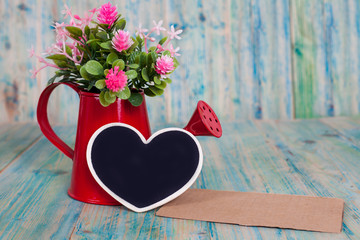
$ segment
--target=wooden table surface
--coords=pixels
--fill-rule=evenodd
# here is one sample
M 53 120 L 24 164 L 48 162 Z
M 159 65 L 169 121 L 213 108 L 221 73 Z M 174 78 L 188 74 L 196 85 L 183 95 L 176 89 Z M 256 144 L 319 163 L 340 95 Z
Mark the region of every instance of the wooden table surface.
M 155 216 L 155 210 L 144 213 L 134 213 L 121 206 L 100 206 L 82 203 L 70 198 L 66 192 L 70 182 L 72 162 L 53 146 L 41 133 L 36 124 L 0 124 L 0 239 L 180 239 L 360 239 L 360 117 L 286 121 L 244 121 L 236 123 L 223 124 L 224 134 L 222 138 L 198 137 L 204 152 L 204 165 L 201 174 L 193 186 L 195 188 L 292 194 L 333 197 L 345 199 L 343 230 L 341 234 L 333 234 L 259 227 L 252 227 L 187 220 L 170 219 Z M 75 126 L 60 126 L 55 129 L 68 143 L 74 143 L 75 133 Z M 154 131 L 165 126 L 158 126 Z

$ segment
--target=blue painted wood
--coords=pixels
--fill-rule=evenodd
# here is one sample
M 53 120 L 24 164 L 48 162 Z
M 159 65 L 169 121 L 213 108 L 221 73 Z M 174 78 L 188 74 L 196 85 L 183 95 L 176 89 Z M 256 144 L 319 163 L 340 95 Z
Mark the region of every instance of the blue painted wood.
M 40 138 L 41 134 L 40 129 L 32 124 L 5 124 L 0 126 L 0 159 L 4 159 L 0 163 L 0 172 L 6 167 L 10 164 Z
M 43 137 L 31 145 L 14 160 L 0 171 L 0 239 L 14 239 L 120 239 L 247 239 L 358 239 L 360 235 L 359 161 L 360 153 L 360 118 L 336 118 L 316 120 L 276 121 L 242 121 L 223 125 L 224 135 L 219 139 L 204 137 L 198 137 L 204 151 L 204 163 L 202 172 L 192 188 L 278 193 L 337 197 L 345 200 L 345 207 L 343 233 L 333 234 L 260 227 L 244 227 L 235 225 L 155 217 L 155 210 L 144 213 L 135 213 L 118 206 L 101 206 L 81 203 L 68 197 L 66 192 L 70 182 L 71 161 L 53 146 Z M 9 142 L 8 146 L 0 144 L 0 152 L 17 144 L 16 139 L 36 139 L 37 135 L 27 135 L 35 125 L 13 125 L 13 129 L 18 129 L 16 134 L 7 134 L 6 125 L 0 125 L 0 135 Z M 68 142 L 74 143 L 75 127 L 56 127 L 56 132 Z M 154 131 L 170 125 L 156 124 Z M 0 165 L 9 159 L 0 155 Z
M 51 239 L 68 238 L 73 228 L 73 224 L 78 217 L 82 208 L 83 204 L 69 198 L 66 193 L 70 180 L 72 162 L 59 151 L 54 148 L 48 140 L 43 137 L 33 145 L 23 154 L 1 171 L 0 178 L 1 183 L 0 188 L 0 223 L 1 227 L 0 233 L 1 239 Z M 74 132 L 73 128 L 65 127 L 67 128 L 55 128 L 66 141 L 73 142 Z M 1 158 L 1 162 L 6 161 L 6 158 Z M 15 147 L 16 143 L 12 145 Z
M 184 1 L 144 0 L 132 1 L 115 2 L 121 12 L 128 20 L 127 30 L 134 31 L 139 22 L 150 29 L 153 20 L 164 19 L 164 26 L 173 25 L 184 30 L 181 41 L 175 42 L 181 49 L 180 66 L 172 77 L 174 81 L 166 90 L 164 96 L 147 99 L 151 122 L 187 122 L 198 100 L 202 99 L 208 101 L 217 112 L 220 118 L 227 120 L 259 118 L 266 119 L 285 119 L 358 114 L 360 108 L 359 91 L 360 73 L 360 30 L 359 26 L 360 3 L 356 0 L 337 1 L 333 0 L 318 1 L 288 0 L 246 0 L 242 1 L 226 0 L 219 5 L 217 1 Z M 37 100 L 53 70 L 43 71 L 36 79 L 31 79 L 27 71 L 40 65 L 27 57 L 27 49 L 33 45 L 38 55 L 54 42 L 53 21 L 65 21 L 61 13 L 65 1 L 27 1 L 16 0 L 0 2 L 0 39 L 0 68 L 2 72 L 0 79 L 0 122 L 25 121 L 35 121 Z M 63 87 L 55 92 L 49 108 L 51 121 L 61 123 L 76 123 L 78 104 L 78 98 L 70 89 Z M 74 13 L 80 14 L 107 1 L 82 0 L 77 1 L 69 0 L 65 2 L 71 7 Z

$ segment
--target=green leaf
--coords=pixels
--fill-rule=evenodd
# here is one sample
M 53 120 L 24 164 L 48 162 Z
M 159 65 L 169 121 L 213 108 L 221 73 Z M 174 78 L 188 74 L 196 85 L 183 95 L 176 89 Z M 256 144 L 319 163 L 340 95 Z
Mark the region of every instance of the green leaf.
M 79 80 L 75 82 L 82 84 L 87 85 L 89 84 L 89 81 L 87 80 Z
M 105 80 L 104 79 L 96 81 L 95 86 L 97 88 L 100 90 L 104 88 L 106 85 Z
M 170 51 L 167 50 L 163 52 L 162 55 L 164 55 L 171 56 L 171 55 Z
M 105 30 L 110 28 L 107 27 L 110 25 L 106 24 L 98 24 L 98 26 L 99 26 L 103 29 Z
M 106 62 L 111 65 L 112 65 L 114 61 L 116 61 L 118 58 L 117 54 L 114 53 L 110 53 L 107 57 L 107 58 Z
M 87 89 L 89 92 L 93 86 L 94 86 L 95 82 L 96 81 L 90 81 L 88 86 Z
M 134 106 L 140 106 L 142 104 L 143 100 L 143 96 L 139 93 L 132 93 L 129 99 L 127 100 Z
M 59 76 L 56 75 L 54 76 L 48 80 L 47 85 L 51 85 L 50 84 L 54 83 L 55 79 Z
M 149 79 L 146 68 L 143 68 L 141 72 L 142 77 L 147 83 L 149 80 Z
M 142 51 L 140 55 L 139 64 L 140 68 L 143 68 L 146 64 L 147 57 L 147 53 L 143 52 Z
M 175 69 L 176 68 L 179 66 L 179 63 L 175 57 L 173 59 Z
M 112 45 L 111 41 L 106 41 L 108 42 L 104 42 L 99 44 L 101 48 L 102 47 L 104 49 L 110 50 L 111 48 L 112 50 Z
M 162 82 L 160 84 L 156 84 L 155 87 L 161 89 L 165 89 L 167 85 L 164 81 L 160 81 Z
M 109 94 L 111 98 L 116 97 L 117 92 L 115 92 L 109 91 Z
M 162 80 L 166 81 L 165 82 L 169 84 L 173 82 L 172 81 L 170 78 L 166 78 Z
M 57 75 L 58 76 L 65 75 L 69 75 L 71 72 L 68 70 L 59 70 L 55 72 Z
M 133 69 L 138 69 L 139 67 L 139 65 L 137 64 L 130 64 L 127 66 Z
M 103 66 L 97 61 L 95 60 L 91 60 L 89 61 L 84 65 L 87 72 L 92 75 L 97 76 L 102 75 L 104 71 Z
M 158 59 L 158 54 L 155 52 L 151 52 L 150 54 L 152 58 L 152 62 L 155 63 L 156 63 L 157 57 Z
M 155 84 L 161 84 L 161 81 L 158 76 L 154 76 L 154 80 Z
M 91 39 L 86 42 L 88 44 L 95 42 L 102 41 L 99 39 Z
M 104 97 L 106 101 L 106 102 L 110 103 L 114 103 L 116 99 L 116 96 L 109 93 L 111 92 L 107 91 L 106 91 L 104 95 Z
M 70 56 L 72 56 L 72 49 L 68 46 L 66 44 L 66 53 Z
M 56 54 L 48 56 L 45 58 L 53 60 L 67 61 L 67 57 L 61 54 Z
M 90 29 L 88 25 L 86 25 L 84 29 L 85 31 L 85 33 L 88 37 L 90 33 Z
M 105 69 L 104 72 L 104 74 L 106 77 L 109 71 L 109 69 Z
M 125 62 L 121 59 L 117 59 L 119 60 L 115 60 L 112 64 L 113 69 L 116 65 L 117 66 L 119 67 L 119 70 L 123 70 L 125 67 Z
M 143 40 L 139 34 L 136 38 L 136 40 L 139 44 L 140 48 L 142 48 Z
M 155 94 L 148 88 L 146 88 L 145 90 L 144 88 L 144 92 L 147 96 L 151 97 L 155 97 L 157 95 Z
M 83 78 L 86 80 L 91 80 L 92 78 L 92 77 L 86 70 L 85 65 L 81 67 L 80 70 L 80 74 L 82 77 Z
M 155 51 L 157 49 L 156 46 L 153 46 L 149 48 L 148 51 L 151 52 Z
M 81 46 L 76 46 L 76 49 L 77 47 L 80 51 L 85 52 L 86 52 L 86 49 Z M 68 54 L 68 51 L 67 52 Z
M 110 105 L 110 103 L 108 103 L 105 99 L 104 94 L 105 96 L 105 92 L 103 91 L 102 91 L 99 96 L 99 99 L 102 106 L 106 107 Z
M 83 34 L 82 30 L 80 28 L 72 26 L 68 26 L 66 27 L 65 27 L 68 32 L 76 36 L 81 37 Z
M 167 39 L 169 37 L 165 36 L 167 37 L 162 38 L 159 42 L 160 45 L 163 45 Z
M 153 86 L 150 86 L 149 89 L 155 94 L 159 96 L 163 94 L 164 90 L 157 88 Z
M 96 37 L 97 37 L 104 40 L 108 40 L 108 36 L 106 32 L 105 31 L 101 31 L 96 33 Z
M 68 65 L 66 61 L 54 60 L 53 61 L 57 66 L 61 68 L 65 68 L 69 66 Z
M 132 38 L 133 42 L 134 42 L 127 51 L 130 52 L 137 47 L 139 43 L 138 42 L 135 38 Z
M 133 79 L 137 77 L 137 72 L 134 70 L 129 70 L 124 73 L 128 76 L 129 79 Z
M 123 30 L 125 28 L 126 24 L 126 20 L 125 19 L 122 19 L 118 20 L 118 21 L 115 26 L 116 31 L 119 30 Z
M 153 60 L 152 56 L 152 52 L 150 52 L 147 57 L 147 67 L 151 68 L 150 67 L 152 66 Z
M 131 96 L 131 92 L 129 88 L 128 87 L 127 85 L 124 89 L 125 90 L 120 91 L 117 93 L 116 94 L 117 97 L 121 99 L 125 99 L 124 100 L 129 98 Z

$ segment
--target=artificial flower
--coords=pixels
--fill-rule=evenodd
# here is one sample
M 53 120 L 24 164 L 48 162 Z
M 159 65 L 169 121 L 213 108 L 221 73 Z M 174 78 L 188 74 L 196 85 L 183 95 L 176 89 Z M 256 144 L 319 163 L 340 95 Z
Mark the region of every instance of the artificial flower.
M 165 75 L 169 73 L 175 69 L 173 59 L 170 57 L 166 55 L 164 55 L 156 59 L 155 71 L 159 74 L 162 75 Z
M 170 53 L 172 57 L 177 56 L 181 56 L 179 55 L 181 54 L 177 53 L 180 49 L 180 47 L 178 47 L 175 49 L 174 49 L 172 44 L 171 43 L 169 50 Z
M 162 28 L 163 20 L 161 20 L 157 23 L 156 24 L 155 19 L 153 22 L 155 26 L 151 29 L 151 31 L 155 31 L 157 35 L 160 35 L 160 31 L 164 31 L 166 30 L 163 26 Z
M 116 10 L 116 6 L 112 6 L 110 2 L 104 4 L 100 7 L 98 17 L 97 16 L 98 21 L 102 24 L 107 24 L 110 26 L 107 28 L 110 28 L 112 24 L 116 21 L 118 13 Z
M 112 40 L 112 44 L 115 50 L 116 49 L 118 52 L 122 52 L 123 50 L 127 50 L 133 43 L 133 42 L 130 38 L 130 33 L 126 31 L 120 30 L 118 30 L 115 34 Z
M 117 66 L 113 67 L 115 68 L 110 69 L 107 75 L 106 76 L 106 81 L 105 79 L 106 86 L 110 91 L 114 92 L 118 92 L 119 90 L 123 90 L 125 87 L 128 79 L 127 76 L 124 71 L 120 70 L 119 72 L 119 67 Z
M 173 38 L 180 39 L 181 39 L 181 37 L 177 36 L 183 32 L 184 31 L 180 29 L 180 30 L 175 31 L 175 29 L 173 25 L 172 24 L 171 29 L 172 30 L 168 31 L 169 37 L 171 39 L 175 39 Z

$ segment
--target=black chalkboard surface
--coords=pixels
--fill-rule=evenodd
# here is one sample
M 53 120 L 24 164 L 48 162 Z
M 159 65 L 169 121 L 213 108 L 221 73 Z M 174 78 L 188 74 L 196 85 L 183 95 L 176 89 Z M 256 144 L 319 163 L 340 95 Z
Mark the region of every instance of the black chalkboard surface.
M 190 187 L 200 173 L 203 159 L 202 151 L 199 143 L 195 137 L 190 133 L 182 129 L 176 128 L 169 128 L 161 130 L 152 135 L 147 141 L 137 130 L 129 125 L 120 123 L 111 123 L 102 127 L 95 132 L 88 143 L 87 156 L 88 165 L 92 174 L 101 187 L 119 202 L 133 211 L 140 212 L 146 211 L 157 207 L 177 197 Z

